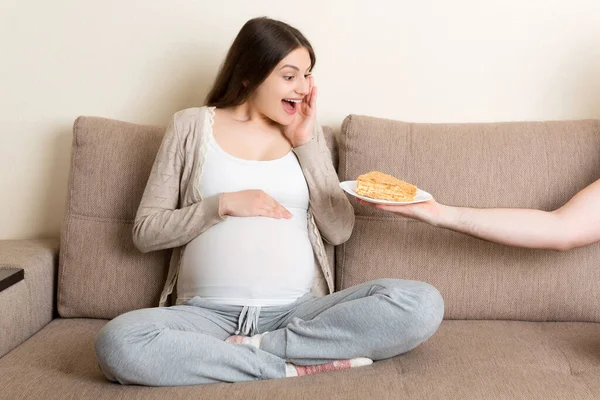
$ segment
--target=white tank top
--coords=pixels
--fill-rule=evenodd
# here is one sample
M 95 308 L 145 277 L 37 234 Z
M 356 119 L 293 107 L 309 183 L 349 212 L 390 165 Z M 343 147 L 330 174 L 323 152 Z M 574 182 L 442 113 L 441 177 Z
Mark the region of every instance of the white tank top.
M 308 215 L 309 193 L 305 178 L 295 154 L 291 151 L 281 158 L 269 161 L 256 161 L 237 158 L 224 151 L 210 133 L 208 146 L 199 186 L 203 199 L 219 193 L 256 189 L 262 189 L 293 214 L 291 219 L 277 219 L 266 217 L 230 217 L 216 224 L 187 244 L 182 257 L 177 286 L 178 305 L 196 296 L 222 304 L 248 306 L 272 306 L 289 304 L 310 291 L 314 276 L 314 256 L 308 233 Z

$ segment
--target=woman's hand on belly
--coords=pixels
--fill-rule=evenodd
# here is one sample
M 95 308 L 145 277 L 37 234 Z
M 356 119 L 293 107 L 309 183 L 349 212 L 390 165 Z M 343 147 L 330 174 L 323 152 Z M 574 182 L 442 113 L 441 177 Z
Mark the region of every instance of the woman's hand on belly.
M 250 217 L 261 216 L 279 219 L 283 218 L 288 219 L 292 218 L 292 214 L 274 199 L 265 192 L 261 190 L 245 190 L 245 191 L 222 193 L 220 197 L 219 208 L 219 214 L 223 216 L 228 215 L 238 217 Z

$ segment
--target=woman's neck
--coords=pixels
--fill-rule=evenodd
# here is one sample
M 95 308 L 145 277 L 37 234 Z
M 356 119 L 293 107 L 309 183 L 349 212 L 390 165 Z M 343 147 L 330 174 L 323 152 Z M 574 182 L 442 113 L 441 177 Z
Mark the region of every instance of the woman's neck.
M 231 117 L 238 122 L 247 123 L 261 128 L 272 129 L 278 125 L 273 121 L 259 111 L 250 101 L 246 101 L 246 102 L 240 105 L 228 108 Z

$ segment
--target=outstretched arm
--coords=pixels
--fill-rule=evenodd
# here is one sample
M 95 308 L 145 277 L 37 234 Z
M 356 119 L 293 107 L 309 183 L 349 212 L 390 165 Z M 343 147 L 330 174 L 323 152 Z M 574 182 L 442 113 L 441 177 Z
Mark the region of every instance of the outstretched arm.
M 433 200 L 427 202 L 407 205 L 376 205 L 361 201 L 362 204 L 368 205 L 406 217 L 423 221 L 432 225 L 452 230 L 490 241 L 512 246 L 542 249 L 549 249 L 562 251 L 591 244 L 600 241 L 600 179 L 578 193 L 562 207 L 552 212 L 529 209 L 480 209 L 448 206 L 440 204 Z

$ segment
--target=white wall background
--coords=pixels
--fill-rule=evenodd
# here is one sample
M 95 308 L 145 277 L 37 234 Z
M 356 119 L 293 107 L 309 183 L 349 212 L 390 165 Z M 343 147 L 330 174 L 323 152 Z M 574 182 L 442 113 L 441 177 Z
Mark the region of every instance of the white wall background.
M 266 0 L 173 0 L 33 1 L 0 0 L 0 239 L 58 237 L 65 203 L 73 120 L 80 115 L 94 115 L 140 123 L 165 124 L 172 112 L 201 104 L 229 45 L 246 19 L 264 15 L 284 20 L 300 29 L 312 43 L 318 55 L 314 76 L 320 89 L 319 108 L 320 122 L 338 129 L 345 115 L 353 113 L 419 122 L 458 122 L 600 118 L 600 2 L 596 0 L 424 0 L 418 1 L 398 0 L 342 1 L 308 0 L 293 2 Z

